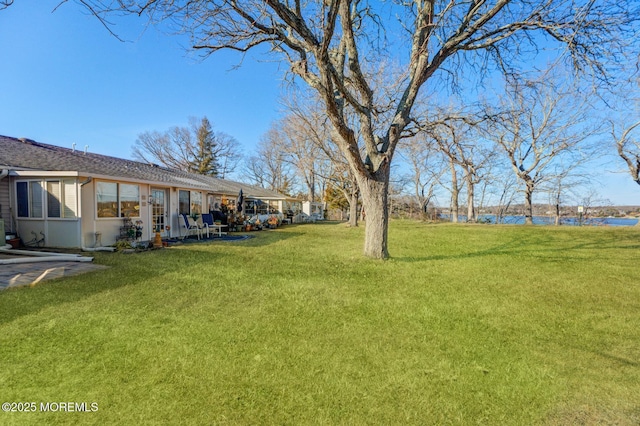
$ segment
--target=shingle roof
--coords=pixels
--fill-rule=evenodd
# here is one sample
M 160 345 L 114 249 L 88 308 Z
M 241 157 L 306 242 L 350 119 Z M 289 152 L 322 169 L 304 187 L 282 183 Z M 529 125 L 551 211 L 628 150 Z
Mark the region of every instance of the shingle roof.
M 189 173 L 183 171 L 135 161 L 56 146 L 37 142 L 23 138 L 19 139 L 0 135 L 0 168 L 7 169 L 49 171 L 75 171 L 89 175 L 99 175 L 112 178 L 116 180 L 139 180 L 165 184 L 182 188 L 206 190 L 211 192 L 229 195 L 237 195 L 241 188 L 246 197 L 265 198 L 287 198 L 276 192 L 238 182 Z

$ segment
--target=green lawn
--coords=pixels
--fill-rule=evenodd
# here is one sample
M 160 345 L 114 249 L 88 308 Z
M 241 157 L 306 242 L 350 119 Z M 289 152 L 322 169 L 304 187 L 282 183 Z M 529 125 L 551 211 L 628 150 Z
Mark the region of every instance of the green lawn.
M 0 424 L 72 423 L 93 424 L 479 424 L 510 425 L 547 424 L 640 424 L 640 228 L 618 228 L 431 225 L 396 220 L 389 231 L 392 260 L 381 262 L 362 258 L 363 230 L 332 223 L 286 227 L 275 231 L 256 233 L 251 241 L 192 244 L 138 254 L 96 253 L 96 262 L 113 267 L 99 272 L 0 293 L 0 402 L 70 402 L 98 403 L 97 413 L 0 413 Z

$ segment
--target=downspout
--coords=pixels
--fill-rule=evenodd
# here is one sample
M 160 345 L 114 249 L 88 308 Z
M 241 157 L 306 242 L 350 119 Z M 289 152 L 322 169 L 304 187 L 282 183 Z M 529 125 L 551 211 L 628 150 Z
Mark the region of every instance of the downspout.
M 85 247 L 85 238 L 82 231 L 83 231 L 82 220 L 83 220 L 82 209 L 83 209 L 82 202 L 82 188 L 86 185 L 92 182 L 93 179 L 92 176 L 88 176 L 86 180 L 82 182 L 78 182 L 80 187 L 77 187 L 77 193 L 76 197 L 77 201 L 77 205 L 79 222 L 78 221 L 80 240 L 80 246 L 83 250 Z M 96 232 L 96 224 L 95 220 L 92 220 L 92 224 L 93 236 Z
M 93 261 L 93 257 L 85 257 L 80 255 L 48 252 L 42 252 L 12 249 L 0 248 L 0 252 L 11 254 L 26 255 L 22 258 L 0 259 L 0 265 L 29 263 L 48 262 L 89 262 Z

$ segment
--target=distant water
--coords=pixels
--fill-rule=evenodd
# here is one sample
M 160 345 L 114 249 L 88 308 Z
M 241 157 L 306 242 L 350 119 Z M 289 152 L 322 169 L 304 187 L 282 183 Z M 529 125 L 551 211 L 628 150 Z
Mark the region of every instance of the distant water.
M 594 218 L 584 219 L 581 221 L 577 218 L 571 217 L 561 219 L 560 225 L 577 226 L 581 225 L 586 226 L 633 226 L 638 223 L 638 219 L 622 218 Z M 541 216 L 534 216 L 533 221 L 534 225 L 555 225 L 555 217 Z M 524 216 L 504 216 L 501 223 L 506 224 L 524 224 L 525 220 Z M 484 221 L 488 223 L 496 223 L 496 215 L 479 215 L 479 221 Z M 459 222 L 466 222 L 468 216 L 464 215 L 458 215 Z M 443 214 L 441 218 L 450 220 L 452 216 Z

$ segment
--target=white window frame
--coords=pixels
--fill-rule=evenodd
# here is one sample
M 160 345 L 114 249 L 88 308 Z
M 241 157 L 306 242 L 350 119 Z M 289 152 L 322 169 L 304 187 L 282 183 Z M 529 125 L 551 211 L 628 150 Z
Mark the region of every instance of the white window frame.
M 40 220 L 44 219 L 45 207 L 46 207 L 44 197 L 46 190 L 43 186 L 41 178 L 37 180 L 33 179 L 28 180 L 18 180 L 15 182 L 16 200 L 16 212 L 18 219 L 33 219 Z M 18 184 L 27 184 L 27 210 L 28 208 L 27 216 L 20 216 L 20 194 L 18 190 Z M 34 201 L 32 186 L 33 184 L 37 184 L 40 189 L 40 202 L 39 206 L 40 212 L 39 216 L 33 216 L 34 206 Z
M 49 179 L 45 181 L 46 203 L 46 215 L 47 219 L 62 220 L 74 220 L 78 218 L 78 204 L 76 183 L 76 179 L 62 179 Z M 49 185 L 55 182 L 59 184 L 59 195 L 60 199 L 57 201 L 60 203 L 59 216 L 50 216 L 50 196 L 54 195 L 49 190 Z
M 136 183 L 105 181 L 100 180 L 96 182 L 95 193 L 95 199 L 94 203 L 96 210 L 95 212 L 96 220 L 103 220 L 124 219 L 122 205 L 123 200 L 121 195 L 122 193 L 121 189 L 123 185 L 134 187 L 137 187 L 137 209 L 133 209 L 137 211 L 137 216 L 130 215 L 125 217 L 134 218 L 141 218 L 141 186 Z M 98 199 L 98 185 L 102 183 L 107 184 L 112 184 L 116 185 L 116 201 L 115 199 L 116 209 L 115 216 L 99 216 Z

